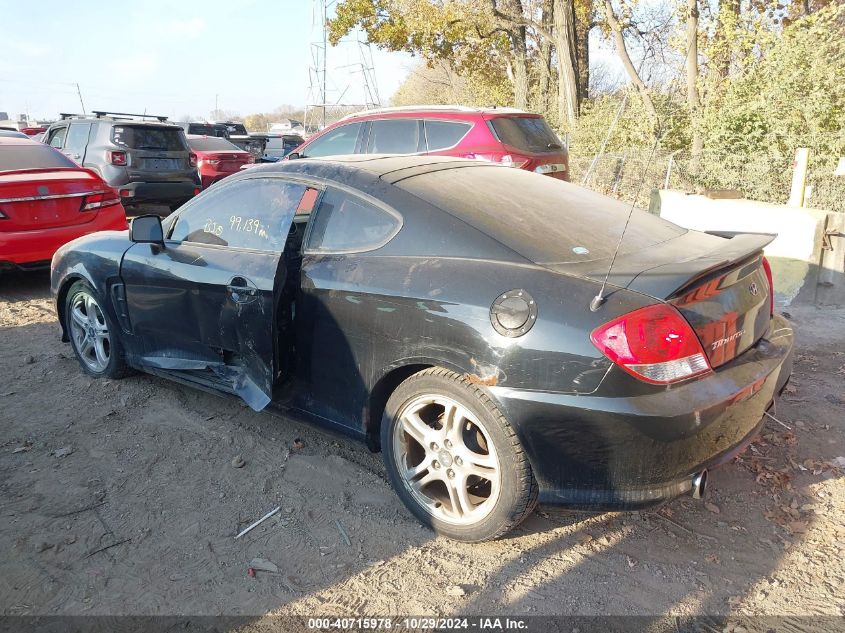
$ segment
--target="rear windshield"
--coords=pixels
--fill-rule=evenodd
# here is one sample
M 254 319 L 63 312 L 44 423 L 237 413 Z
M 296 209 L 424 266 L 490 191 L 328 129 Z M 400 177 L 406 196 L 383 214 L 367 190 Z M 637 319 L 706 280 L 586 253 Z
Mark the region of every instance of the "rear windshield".
M 399 180 L 396 185 L 452 214 L 534 262 L 544 264 L 580 262 L 608 258 L 612 253 L 625 224 L 630 205 L 560 180 L 508 167 L 471 165 L 466 167 L 445 169 Z M 651 214 L 634 209 L 620 252 L 640 250 L 683 234 L 686 230 Z
M 33 143 L 32 145 L 0 145 L 0 171 L 7 171 L 25 169 L 50 168 L 78 168 L 78 165 L 59 152 L 47 145 Z
M 534 152 L 542 152 L 557 151 L 562 149 L 562 144 L 558 138 L 542 117 L 502 117 L 493 119 L 488 122 L 499 140 L 504 144 L 519 150 Z
M 225 137 L 225 128 L 222 126 L 216 126 L 212 124 L 192 123 L 188 127 L 188 133 L 193 134 L 221 137 Z
M 173 127 L 117 125 L 112 128 L 112 140 L 117 144 L 131 149 L 167 151 L 187 150 L 182 129 Z
M 241 148 L 223 138 L 211 137 L 195 139 L 187 139 L 191 149 L 198 151 L 242 151 Z
M 231 135 L 248 135 L 247 131 L 244 125 L 239 123 L 227 123 L 222 125 L 224 125 L 227 132 Z

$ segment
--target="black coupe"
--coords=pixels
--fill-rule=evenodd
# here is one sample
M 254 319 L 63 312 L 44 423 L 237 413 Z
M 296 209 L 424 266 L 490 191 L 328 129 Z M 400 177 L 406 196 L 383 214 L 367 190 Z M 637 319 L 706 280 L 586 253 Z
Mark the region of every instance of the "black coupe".
M 52 263 L 52 286 L 64 335 L 88 374 L 117 378 L 134 368 L 202 388 L 237 395 L 258 411 L 269 404 L 331 424 L 382 449 L 389 478 L 408 509 L 437 532 L 469 542 L 494 538 L 517 526 L 539 501 L 593 509 L 641 509 L 682 494 L 702 495 L 707 470 L 730 459 L 751 441 L 790 374 L 793 332 L 786 320 L 774 313 L 771 274 L 761 248 L 773 238 L 759 235 L 720 236 L 689 231 L 636 209 L 629 219 L 629 206 L 565 182 L 483 162 L 429 157 L 356 157 L 294 161 L 253 168 L 215 185 L 162 222 L 157 216 L 139 216 L 127 232 L 104 232 L 81 238 L 57 251 Z

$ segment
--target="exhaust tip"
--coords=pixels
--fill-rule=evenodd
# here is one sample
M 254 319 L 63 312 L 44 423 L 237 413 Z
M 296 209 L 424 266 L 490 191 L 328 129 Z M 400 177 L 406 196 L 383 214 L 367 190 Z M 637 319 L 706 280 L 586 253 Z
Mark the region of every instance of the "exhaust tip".
M 706 491 L 707 477 L 707 470 L 703 470 L 692 477 L 692 497 L 695 499 L 702 499 L 704 496 Z

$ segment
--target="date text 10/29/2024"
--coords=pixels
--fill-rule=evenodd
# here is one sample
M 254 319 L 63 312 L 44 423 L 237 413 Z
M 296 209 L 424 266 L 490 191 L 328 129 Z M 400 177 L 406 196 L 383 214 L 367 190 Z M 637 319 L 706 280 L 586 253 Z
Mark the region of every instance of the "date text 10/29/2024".
M 399 630 L 403 631 L 464 630 L 487 632 L 528 630 L 527 620 L 521 618 L 501 617 L 456 617 L 452 618 L 420 617 L 383 618 L 373 617 L 356 617 L 354 618 L 309 618 L 306 625 L 310 629 L 319 631 L 344 630 Z

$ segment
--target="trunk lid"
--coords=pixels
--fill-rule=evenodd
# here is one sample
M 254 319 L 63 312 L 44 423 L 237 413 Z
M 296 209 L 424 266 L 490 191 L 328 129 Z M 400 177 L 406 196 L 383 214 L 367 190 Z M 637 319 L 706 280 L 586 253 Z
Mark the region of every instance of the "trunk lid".
M 96 218 L 97 210 L 81 210 L 87 196 L 105 192 L 108 188 L 94 173 L 83 169 L 65 169 L 45 170 L 34 169 L 0 173 L 0 211 L 5 217 L 0 223 L 0 231 L 13 231 L 56 228 L 87 223 Z
M 689 231 L 683 235 L 647 249 L 618 257 L 607 282 L 611 285 L 630 289 L 669 302 L 679 310 L 696 332 L 712 366 L 717 367 L 731 360 L 755 344 L 767 331 L 770 319 L 770 289 L 763 265 L 762 248 L 775 239 L 773 235 L 741 234 L 729 239 L 713 235 Z M 579 264 L 553 266 L 558 270 L 602 282 L 607 271 L 608 259 Z

